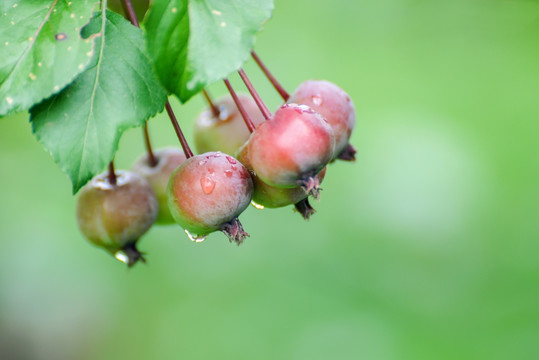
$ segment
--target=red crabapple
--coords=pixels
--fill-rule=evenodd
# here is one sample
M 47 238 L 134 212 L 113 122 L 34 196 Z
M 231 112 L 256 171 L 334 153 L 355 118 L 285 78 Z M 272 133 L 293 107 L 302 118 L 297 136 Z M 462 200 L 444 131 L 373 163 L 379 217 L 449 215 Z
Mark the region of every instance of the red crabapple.
M 236 159 L 220 152 L 209 152 L 199 155 L 193 156 L 182 163 L 172 174 L 168 183 L 167 192 L 170 210 L 177 223 L 184 228 L 191 239 L 198 242 L 204 240 L 207 234 L 218 230 L 223 231 L 230 239 L 240 245 L 248 234 L 244 232 L 240 222 L 237 218 L 250 203 L 253 191 L 253 182 L 247 169 Z
M 319 183 L 316 176 L 333 157 L 335 140 L 331 127 L 322 116 L 306 105 L 290 104 L 285 104 L 278 109 L 271 118 L 260 125 L 251 136 L 248 143 L 248 149 L 250 162 L 254 171 L 258 177 L 269 185 L 286 188 L 303 187 L 306 193 L 317 197 Z
M 306 104 L 322 115 L 331 126 L 335 135 L 335 151 L 334 158 L 338 158 L 351 161 L 355 160 L 355 156 L 356 151 L 349 143 L 350 136 L 355 126 L 356 118 L 354 105 L 348 94 L 338 86 L 330 82 L 326 81 L 309 80 L 301 83 L 289 99 L 290 103 Z
M 175 222 L 170 212 L 167 197 L 167 185 L 171 174 L 186 158 L 183 151 L 178 148 L 167 148 L 154 151 L 154 156 L 157 162 L 155 166 L 150 166 L 148 155 L 146 154 L 142 156 L 136 161 L 132 167 L 132 171 L 136 172 L 146 178 L 152 187 L 159 203 L 159 211 L 156 223 L 161 224 L 171 224 Z
M 209 108 L 200 114 L 196 121 L 194 138 L 196 150 L 200 153 L 215 151 L 219 151 L 229 154 L 234 154 L 246 142 L 250 135 L 249 131 L 245 124 L 244 120 L 231 96 L 227 95 L 216 101 L 215 104 L 219 110 L 219 115 L 217 118 Z M 262 114 L 252 97 L 244 94 L 239 94 L 238 97 L 254 125 L 257 126 L 265 120 Z
M 287 188 L 280 188 L 269 185 L 260 179 L 253 170 L 250 162 L 247 143 L 238 151 L 237 159 L 250 171 L 254 186 L 253 197 L 252 201 L 256 207 L 277 208 L 300 203 L 296 208 L 306 220 L 314 213 L 314 209 L 306 207 L 308 203 L 303 206 L 304 202 L 301 200 L 306 200 L 308 196 L 301 187 Z M 323 181 L 327 166 L 320 173 L 316 175 L 320 183 Z
M 148 181 L 136 173 L 125 171 L 116 171 L 116 185 L 109 183 L 108 173 L 103 173 L 95 177 L 81 189 L 77 202 L 77 220 L 80 231 L 90 242 L 106 250 L 118 259 L 132 266 L 139 260 L 145 261 L 136 248 L 136 242 L 153 225 L 158 213 L 158 202 Z

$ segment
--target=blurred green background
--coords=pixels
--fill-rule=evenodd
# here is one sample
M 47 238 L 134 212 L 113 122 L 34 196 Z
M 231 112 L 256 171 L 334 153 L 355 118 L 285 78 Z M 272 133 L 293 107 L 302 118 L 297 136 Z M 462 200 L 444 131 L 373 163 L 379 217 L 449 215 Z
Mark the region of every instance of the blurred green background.
M 126 271 L 125 266 L 84 240 L 77 230 L 70 182 L 32 136 L 26 113 L 0 119 L 0 359 L 502 359 L 539 359 L 539 93 L 539 2 L 522 0 L 501 1 L 457 0 L 277 0 L 273 16 L 257 39 L 256 50 L 290 92 L 304 79 L 319 78 L 333 81 L 349 92 L 356 105 L 358 122 L 351 141 L 358 149 L 358 162 L 332 164 L 327 174 L 321 201 L 314 205 L 319 212 L 307 223 L 289 208 L 274 210 L 249 209 L 240 217 L 251 237 L 239 248 L 228 243 L 223 234 L 213 234 L 202 244 L 191 243 L 178 226 L 152 228 L 139 245 L 148 255 L 148 263 Z M 124 135 L 117 157 L 117 167 L 126 169 L 143 151 L 141 132 L 135 128 Z M 155 147 L 178 144 L 168 119 L 162 114 L 149 122 Z M 280 99 L 250 60 L 245 68 L 271 109 L 279 105 Z M 205 103 L 200 96 L 183 106 L 173 104 L 190 139 L 193 121 Z M 220 82 L 209 89 L 215 96 L 226 92 Z M 236 76 L 231 76 L 238 88 L 243 89 Z

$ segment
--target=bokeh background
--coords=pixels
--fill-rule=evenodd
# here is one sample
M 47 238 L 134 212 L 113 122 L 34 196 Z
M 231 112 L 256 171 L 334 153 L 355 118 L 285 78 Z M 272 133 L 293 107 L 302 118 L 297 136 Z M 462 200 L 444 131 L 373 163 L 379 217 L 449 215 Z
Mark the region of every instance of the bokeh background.
M 274 15 L 257 39 L 256 50 L 290 92 L 305 78 L 330 79 L 349 92 L 357 108 L 357 127 L 351 140 L 358 150 L 357 162 L 331 164 L 316 215 L 307 223 L 289 208 L 274 210 L 249 209 L 240 217 L 251 237 L 240 247 L 230 245 L 223 234 L 213 234 L 202 244 L 191 243 L 178 226 L 155 227 L 141 240 L 140 249 L 148 253 L 148 263 L 126 271 L 125 266 L 85 241 L 77 230 L 74 214 L 75 201 L 67 178 L 32 136 L 26 113 L 0 120 L 0 358 L 5 359 L 430 359 L 539 359 L 539 45 L 539 2 L 528 0 L 277 0 Z M 143 151 L 141 132 L 135 128 L 124 135 L 117 157 L 117 167 L 126 169 Z M 149 122 L 155 147 L 178 144 L 167 118 L 161 115 Z M 173 103 L 188 137 L 192 139 L 192 124 L 205 103 L 198 96 L 184 106 Z M 251 61 L 245 66 L 269 107 L 276 108 L 281 100 Z M 215 96 L 226 92 L 220 82 L 209 89 Z M 243 88 L 235 75 L 231 77 L 239 89 Z

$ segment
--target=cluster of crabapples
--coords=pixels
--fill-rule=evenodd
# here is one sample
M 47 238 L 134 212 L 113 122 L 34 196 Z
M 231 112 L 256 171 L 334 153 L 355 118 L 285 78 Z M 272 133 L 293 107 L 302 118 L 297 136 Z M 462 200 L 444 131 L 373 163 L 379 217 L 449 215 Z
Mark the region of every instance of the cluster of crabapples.
M 198 155 L 192 155 L 178 148 L 167 148 L 153 152 L 153 162 L 148 153 L 137 160 L 130 171 L 117 171 L 112 182 L 110 174 L 104 173 L 97 176 L 82 189 L 77 202 L 77 217 L 80 230 L 91 242 L 105 249 L 118 259 L 131 266 L 143 258 L 136 247 L 137 240 L 154 224 L 180 224 L 192 241 L 201 242 L 212 232 L 221 231 L 227 235 L 230 241 L 240 245 L 247 235 L 237 217 L 252 203 L 257 208 L 276 208 L 291 205 L 307 220 L 315 212 L 307 200 L 309 196 L 319 199 L 319 186 L 326 173 L 326 166 L 337 159 L 354 161 L 355 149 L 348 143 L 355 124 L 355 109 L 350 97 L 341 88 L 327 81 L 306 81 L 299 86 L 291 96 L 284 95 L 285 102 L 272 115 L 255 92 L 252 97 L 242 94 L 238 95 L 229 87 L 230 94 L 214 102 L 205 94 L 210 106 L 196 120 L 194 139 Z

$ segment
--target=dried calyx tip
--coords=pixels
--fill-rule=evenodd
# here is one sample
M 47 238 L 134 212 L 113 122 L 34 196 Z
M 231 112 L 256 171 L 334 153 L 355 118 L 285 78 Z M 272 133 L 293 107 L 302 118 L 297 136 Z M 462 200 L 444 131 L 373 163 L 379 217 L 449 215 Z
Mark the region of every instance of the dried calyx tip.
M 232 220 L 222 225 L 221 230 L 228 237 L 230 242 L 235 242 L 238 246 L 241 245 L 246 237 L 251 236 L 245 232 L 243 228 L 241 223 L 237 217 Z
M 311 195 L 314 199 L 319 200 L 321 188 L 319 187 L 320 183 L 320 182 L 317 176 L 308 176 L 298 181 L 298 185 L 304 190 L 307 195 Z
M 348 144 L 344 149 L 337 157 L 338 159 L 346 161 L 354 161 L 356 160 L 355 155 L 357 152 L 357 150 L 350 144 Z
M 294 210 L 300 213 L 305 220 L 309 220 L 312 215 L 316 213 L 316 211 L 310 204 L 307 198 L 305 198 L 294 205 L 295 209 Z
M 123 262 L 129 266 L 127 267 L 131 267 L 136 264 L 139 260 L 144 263 L 146 263 L 146 259 L 144 258 L 143 253 L 139 252 L 136 247 L 136 243 L 135 242 L 128 244 L 114 254 L 115 258 Z

